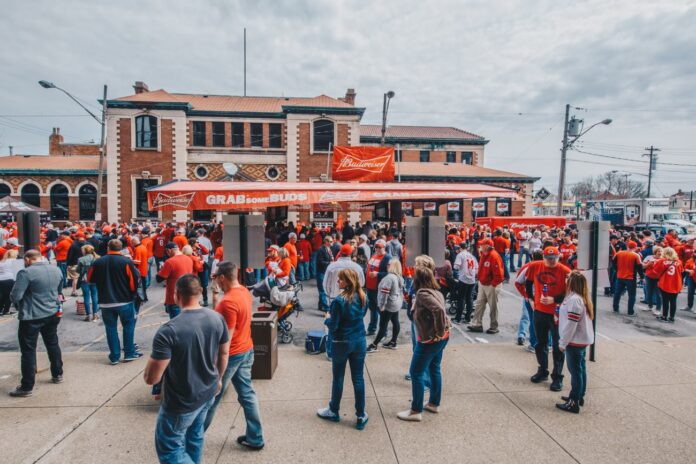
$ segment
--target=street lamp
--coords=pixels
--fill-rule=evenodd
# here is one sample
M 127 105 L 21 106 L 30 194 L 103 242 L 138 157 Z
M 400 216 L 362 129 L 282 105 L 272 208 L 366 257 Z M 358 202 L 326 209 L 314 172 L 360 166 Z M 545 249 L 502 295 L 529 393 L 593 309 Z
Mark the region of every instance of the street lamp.
M 391 90 L 384 94 L 383 105 L 383 112 L 381 134 L 381 146 L 384 146 L 385 142 L 386 131 L 387 115 L 390 100 L 395 97 L 395 92 Z
M 566 162 L 566 158 L 567 150 L 581 137 L 598 125 L 608 125 L 612 123 L 612 119 L 607 118 L 590 126 L 589 128 L 581 132 L 571 140 L 569 140 L 569 119 L 570 105 L 567 103 L 565 111 L 565 118 L 564 131 L 561 154 L 561 160 L 558 195 L 557 202 L 557 215 L 561 217 L 563 208 L 563 198 L 565 182 Z
M 103 90 L 102 110 L 101 119 L 98 117 L 71 94 L 65 90 L 57 86 L 53 83 L 45 80 L 39 80 L 39 85 L 46 89 L 57 89 L 65 94 L 76 103 L 101 125 L 101 133 L 99 159 L 98 168 L 97 195 L 95 213 L 95 221 L 102 221 L 101 207 L 103 179 L 103 165 L 105 153 L 105 118 L 107 102 L 107 87 L 105 84 Z

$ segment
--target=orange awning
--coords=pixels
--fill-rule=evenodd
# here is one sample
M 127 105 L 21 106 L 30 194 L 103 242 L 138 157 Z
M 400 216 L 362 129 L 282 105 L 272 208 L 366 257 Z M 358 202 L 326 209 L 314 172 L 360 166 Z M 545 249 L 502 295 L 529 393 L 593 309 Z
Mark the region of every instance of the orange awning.
M 148 189 L 148 199 L 150 210 L 232 210 L 241 211 L 262 210 L 267 207 L 354 202 L 377 202 L 395 200 L 411 201 L 426 200 L 457 200 L 486 197 L 503 198 L 516 198 L 517 194 L 514 190 L 482 184 L 440 183 L 385 183 L 283 182 L 214 182 L 177 180 Z

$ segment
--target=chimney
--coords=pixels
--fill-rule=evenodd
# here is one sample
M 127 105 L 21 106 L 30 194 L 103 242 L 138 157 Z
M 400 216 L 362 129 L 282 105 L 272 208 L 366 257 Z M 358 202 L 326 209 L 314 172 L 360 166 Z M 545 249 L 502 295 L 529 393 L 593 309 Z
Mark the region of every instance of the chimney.
M 135 94 L 139 94 L 149 92 L 149 90 L 148 85 L 141 81 L 136 81 L 133 87 L 135 92 Z
M 345 96 L 342 100 L 347 103 L 351 105 L 355 105 L 356 91 L 352 88 L 348 88 L 346 92 Z
M 64 140 L 62 135 L 60 133 L 60 128 L 54 126 L 52 133 L 49 137 L 49 155 L 57 155 L 61 154 L 61 147 L 60 147 Z

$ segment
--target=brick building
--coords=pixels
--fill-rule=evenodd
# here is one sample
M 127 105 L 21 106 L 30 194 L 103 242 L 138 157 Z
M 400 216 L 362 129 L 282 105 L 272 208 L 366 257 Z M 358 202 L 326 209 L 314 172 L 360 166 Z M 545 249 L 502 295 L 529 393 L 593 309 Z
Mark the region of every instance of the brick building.
M 75 219 L 93 220 L 96 207 L 97 179 L 99 146 L 95 144 L 71 144 L 65 143 L 59 128 L 54 128 L 49 138 L 49 155 L 17 155 L 0 157 L 0 196 L 11 195 L 17 197 L 30 204 L 41 207 L 49 211 L 49 217 L 56 221 Z M 106 214 L 106 188 L 102 190 L 102 210 Z

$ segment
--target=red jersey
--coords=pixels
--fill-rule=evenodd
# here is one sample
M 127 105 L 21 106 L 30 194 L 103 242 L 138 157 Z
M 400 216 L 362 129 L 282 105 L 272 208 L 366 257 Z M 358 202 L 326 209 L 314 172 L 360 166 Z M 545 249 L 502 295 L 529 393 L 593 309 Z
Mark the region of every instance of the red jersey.
M 560 263 L 553 267 L 547 267 L 544 261 L 533 261 L 527 269 L 526 280 L 534 283 L 534 310 L 549 314 L 555 314 L 556 303 L 546 304 L 541 304 L 541 296 L 555 297 L 565 295 L 566 291 L 566 278 L 570 271 L 568 267 Z M 545 296 L 543 291 L 544 285 L 548 288 Z
M 162 234 L 158 234 L 153 241 L 153 256 L 160 259 L 164 258 L 165 254 L 165 247 L 168 242 L 166 236 Z
M 665 292 L 670 293 L 680 293 L 683 285 L 682 280 L 683 267 L 680 261 L 669 261 L 663 258 L 664 259 L 659 259 L 655 265 L 655 272 L 660 276 L 659 278 L 658 287 Z
M 641 265 L 641 258 L 639 254 L 628 250 L 618 251 L 615 258 L 617 269 L 617 278 L 624 280 L 635 280 L 637 267 Z
M 506 251 L 510 249 L 510 240 L 505 238 L 501 236 L 498 236 L 493 238 L 494 246 L 495 251 L 500 255 L 504 255 Z
M 366 288 L 372 290 L 377 290 L 378 286 L 378 276 L 372 277 L 371 274 L 373 272 L 379 272 L 380 265 L 382 260 L 386 254 L 379 256 L 374 253 L 368 262 L 366 276 L 365 280 L 366 284 Z
M 570 242 L 570 244 L 562 243 L 559 247 L 560 256 L 561 254 L 560 260 L 562 263 L 567 265 L 568 261 L 576 251 L 576 246 Z
M 486 254 L 482 254 L 479 262 L 478 279 L 481 284 L 486 286 L 490 285 L 495 286 L 499 285 L 504 279 L 504 270 L 502 258 L 500 256 L 495 250 L 491 250 Z

